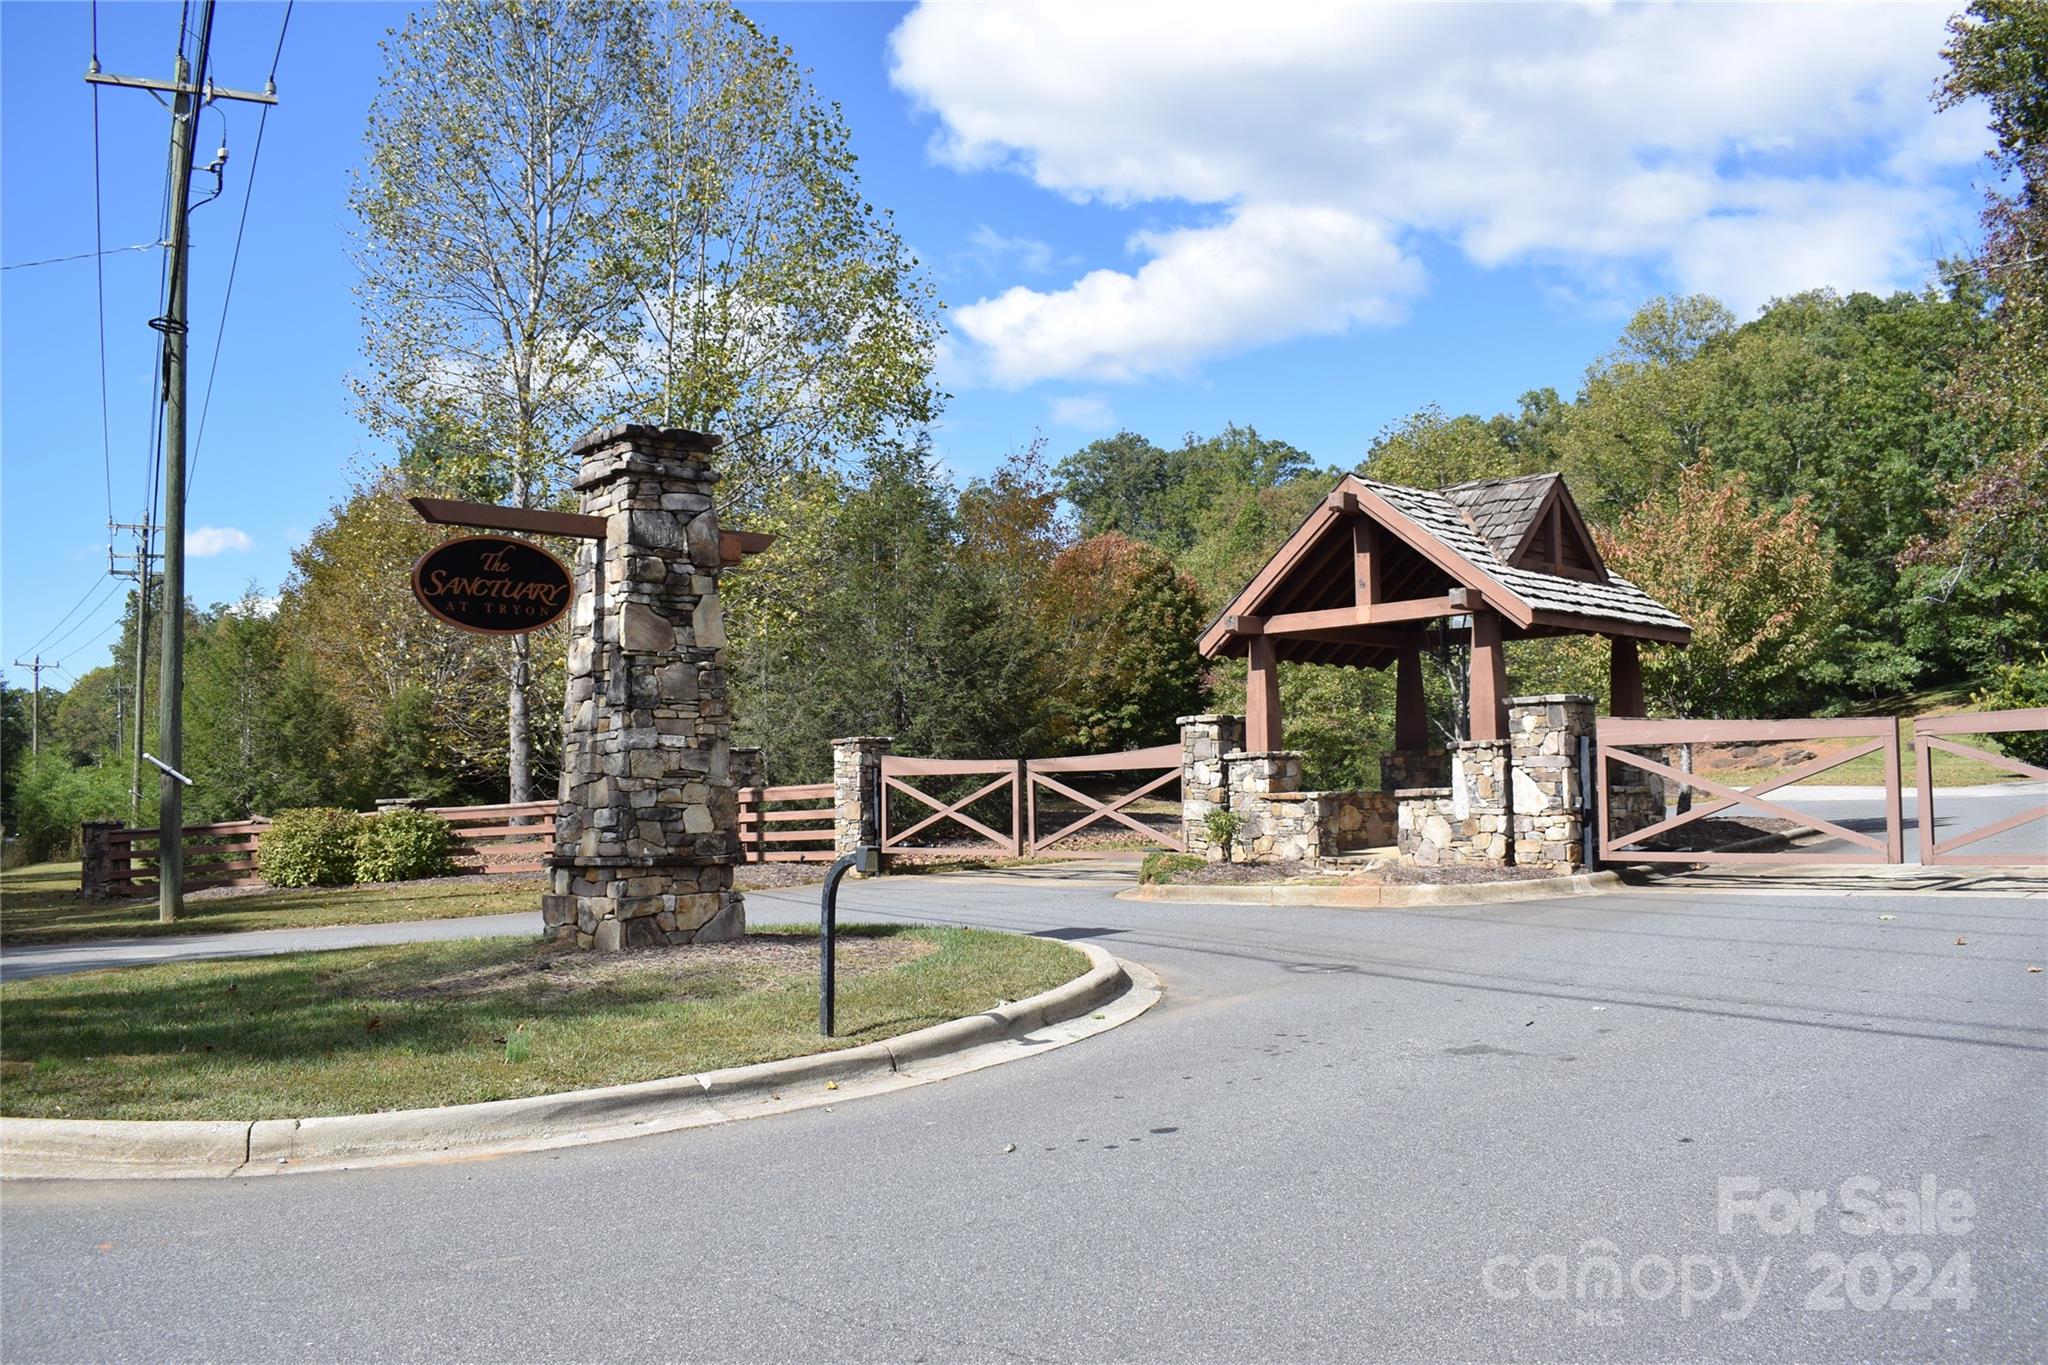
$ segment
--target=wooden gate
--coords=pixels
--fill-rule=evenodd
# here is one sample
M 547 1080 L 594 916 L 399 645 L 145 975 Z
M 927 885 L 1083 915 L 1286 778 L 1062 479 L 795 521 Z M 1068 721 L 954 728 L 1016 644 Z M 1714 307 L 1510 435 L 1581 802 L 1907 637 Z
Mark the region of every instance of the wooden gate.
M 739 788 L 737 794 L 738 836 L 743 862 L 756 863 L 777 861 L 828 862 L 835 860 L 836 812 L 834 783 Z
M 1868 719 L 1760 721 L 1709 721 L 1602 718 L 1597 725 L 1596 777 L 1599 856 L 1604 862 L 1899 863 L 1904 859 L 1900 762 L 1897 722 L 1891 717 Z M 1840 752 L 1816 757 L 1766 781 L 1741 789 L 1626 751 L 1630 747 L 1668 747 L 1688 744 L 1751 743 L 1845 738 L 1865 741 Z M 1771 793 L 1873 752 L 1883 754 L 1886 834 L 1882 840 L 1765 798 Z M 1687 825 L 1740 807 L 1787 821 L 1870 852 L 1743 852 L 1646 849 L 1638 846 Z M 1625 765 L 1719 797 L 1636 830 L 1614 835 L 1610 818 L 1610 764 Z
M 918 851 L 993 851 L 1016 857 L 1024 852 L 1022 806 L 1025 764 L 1021 760 L 923 759 L 884 754 L 881 763 L 882 786 L 881 805 L 882 848 L 885 852 Z M 914 777 L 949 777 L 988 775 L 993 779 L 953 801 L 918 789 L 903 779 Z M 1004 833 L 968 813 L 968 808 L 1001 792 L 1007 786 L 1010 794 L 1009 832 Z M 910 841 L 948 820 L 977 837 L 967 844 L 934 845 L 929 842 L 913 845 Z M 906 809 L 895 795 L 920 803 L 934 813 L 925 816 L 915 804 Z
M 2034 807 L 1974 831 L 1967 831 L 1944 841 L 1936 841 L 1932 751 L 1941 750 L 2026 777 L 2048 779 L 2047 769 L 1938 736 L 2048 730 L 2048 707 L 1916 719 L 1914 724 L 1918 793 L 1919 860 L 1923 865 L 2048 866 L 2048 850 L 2032 858 L 2002 853 L 1959 853 L 1960 849 L 2035 820 L 2048 818 L 2048 804 Z
M 1182 747 L 1175 743 L 1137 751 L 1054 759 L 1037 759 L 1027 762 L 1029 793 L 1028 848 L 1035 855 L 1079 833 L 1082 829 L 1104 819 L 1113 820 L 1144 836 L 1146 840 L 1184 853 L 1186 844 L 1179 836 L 1145 824 L 1126 812 L 1127 807 L 1181 777 Z M 1164 769 L 1158 775 L 1127 792 L 1090 796 L 1050 774 L 1113 772 L 1151 772 Z M 1049 790 L 1080 804 L 1086 813 L 1048 835 L 1040 837 L 1039 803 L 1041 789 Z M 1176 811 L 1174 825 L 1177 830 L 1180 819 Z

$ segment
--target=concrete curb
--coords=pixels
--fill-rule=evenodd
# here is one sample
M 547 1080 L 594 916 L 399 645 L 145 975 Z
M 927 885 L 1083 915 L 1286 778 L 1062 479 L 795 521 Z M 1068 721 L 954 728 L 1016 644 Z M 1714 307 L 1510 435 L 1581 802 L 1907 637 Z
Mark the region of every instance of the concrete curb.
M 1604 871 L 1545 879 L 1468 885 L 1305 885 L 1297 884 L 1197 885 L 1147 884 L 1117 894 L 1119 900 L 1211 904 L 1353 908 L 1388 908 L 1471 905 L 1598 895 L 1625 887 L 1617 872 Z
M 95 1179 L 251 1176 L 478 1157 L 615 1140 L 811 1107 L 925 1083 L 1063 1046 L 1129 1021 L 1156 1003 L 1163 991 L 1156 975 L 1088 943 L 1073 943 L 1091 962 L 1082 976 L 1036 996 L 894 1038 L 840 1051 L 633 1084 L 441 1108 L 358 1115 L 251 1121 L 101 1121 L 0 1117 L 0 1179 L 51 1178 Z

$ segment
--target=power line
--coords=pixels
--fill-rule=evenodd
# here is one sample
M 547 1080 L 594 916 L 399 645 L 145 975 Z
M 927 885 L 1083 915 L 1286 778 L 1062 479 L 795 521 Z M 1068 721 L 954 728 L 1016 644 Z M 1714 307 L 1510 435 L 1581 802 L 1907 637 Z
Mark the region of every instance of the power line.
M 188 497 L 200 462 L 228 313 L 232 298 L 242 244 L 263 144 L 269 106 L 261 107 L 257 131 L 218 324 L 200 416 L 187 475 Z M 265 91 L 274 94 L 276 73 L 295 0 L 287 0 Z
M 118 580 L 108 578 L 102 580 L 106 591 L 90 610 L 65 632 L 40 647 L 54 649 L 89 624 L 93 615 L 111 599 L 112 591 Z
M 159 240 L 62 256 L 13 263 L 0 266 L 0 272 L 92 259 L 103 261 L 104 257 L 114 255 L 162 248 L 166 244 Z M 98 187 L 96 182 L 96 243 L 100 240 L 98 218 Z M 96 178 L 97 182 L 97 107 L 95 107 L 95 134 Z
M 63 627 L 72 617 L 92 596 L 99 583 L 88 587 L 84 595 L 38 640 L 28 647 L 32 652 L 38 650 L 50 640 L 50 636 Z

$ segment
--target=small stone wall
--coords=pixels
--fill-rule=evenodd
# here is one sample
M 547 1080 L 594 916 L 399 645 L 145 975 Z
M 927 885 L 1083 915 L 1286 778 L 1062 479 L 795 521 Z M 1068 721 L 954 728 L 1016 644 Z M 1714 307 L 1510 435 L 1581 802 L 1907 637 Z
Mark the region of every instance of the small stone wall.
M 1394 846 L 1397 840 L 1398 801 L 1392 791 L 1349 790 L 1314 793 L 1319 806 L 1320 857 L 1328 857 L 1361 849 Z
M 1608 837 L 1611 842 L 1654 824 L 1667 817 L 1662 783 L 1653 787 L 1648 785 L 1610 786 L 1608 794 Z
M 1428 788 L 1448 785 L 1449 776 L 1449 754 L 1442 750 L 1389 750 L 1380 757 L 1381 790 L 1389 794 L 1405 789 Z
M 107 837 L 108 833 L 125 827 L 119 821 L 88 821 L 81 824 L 81 892 L 86 899 L 95 900 L 110 899 L 115 893 L 111 878 L 113 862 L 111 841 Z
M 1407 789 L 1398 793 L 1397 844 L 1403 857 L 1421 866 L 1479 864 L 1504 867 L 1512 861 L 1509 771 L 1510 741 L 1461 741 L 1451 749 L 1451 783 L 1446 787 Z

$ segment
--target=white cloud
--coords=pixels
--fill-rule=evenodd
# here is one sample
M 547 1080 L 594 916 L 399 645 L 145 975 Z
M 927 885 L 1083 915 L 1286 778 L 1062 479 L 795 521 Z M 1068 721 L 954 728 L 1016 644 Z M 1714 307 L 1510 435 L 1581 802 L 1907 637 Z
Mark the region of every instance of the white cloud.
M 1968 219 L 1951 175 L 1986 147 L 1980 110 L 1932 111 L 1947 5 L 1378 6 L 1293 0 L 1288 4 L 922 5 L 894 33 L 892 80 L 937 116 L 933 155 L 959 168 L 1007 168 L 1077 202 L 1189 204 L 1215 213 L 1215 225 L 1138 239 L 1138 268 L 1092 271 L 1061 290 L 1014 289 L 956 311 L 990 378 L 1012 385 L 1049 377 L 1137 378 L 1290 336 L 1393 320 L 1422 278 L 1413 256 L 1429 238 L 1444 241 L 1483 267 L 1535 265 L 1595 294 L 1602 280 L 1639 272 L 1656 287 L 1716 291 L 1740 311 L 1792 289 L 1910 287 L 1927 272 L 1928 247 Z
M 1011 270 L 1033 275 L 1042 275 L 1052 271 L 1056 256 L 1051 245 L 1039 239 L 1021 236 L 1005 236 L 986 224 L 980 224 L 969 235 L 969 249 L 958 256 L 960 262 L 985 273 L 994 273 Z
M 188 532 L 185 541 L 186 554 L 194 557 L 209 558 L 228 552 L 245 552 L 253 549 L 253 541 L 245 532 L 234 528 L 221 528 L 202 526 Z
M 1117 418 L 1109 403 L 1099 395 L 1071 395 L 1052 398 L 1048 404 L 1048 420 L 1054 425 L 1089 432 L 1112 430 L 1117 424 Z
M 1138 235 L 1132 245 L 1152 258 L 1134 273 L 1096 269 L 1061 291 L 1039 292 L 1021 286 L 954 311 L 956 328 L 982 348 L 990 382 L 1015 387 L 1054 377 L 1084 375 L 1116 381 L 1184 371 L 1203 358 L 1314 332 L 1338 332 L 1357 322 L 1386 322 L 1398 316 L 1400 301 L 1420 288 L 1422 271 L 1383 236 L 1377 224 L 1338 209 L 1264 204 L 1245 207 L 1217 226 Z

